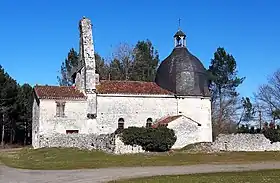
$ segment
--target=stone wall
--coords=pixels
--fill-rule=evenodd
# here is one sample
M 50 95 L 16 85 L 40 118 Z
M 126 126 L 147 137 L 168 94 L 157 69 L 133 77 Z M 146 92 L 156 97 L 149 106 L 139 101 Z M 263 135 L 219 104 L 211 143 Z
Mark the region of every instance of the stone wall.
M 39 113 L 40 115 L 39 109 L 40 111 L 38 102 L 35 97 L 33 101 L 32 118 L 32 146 L 34 147 L 38 147 L 38 140 L 39 124 L 39 116 L 40 118 Z
M 124 118 L 124 127 L 134 126 L 139 127 L 146 126 L 146 122 L 148 118 L 151 118 L 153 122 L 157 119 L 170 115 L 177 115 L 177 102 L 174 96 L 150 95 L 134 95 L 112 94 L 97 94 L 97 101 L 97 133 L 102 134 L 113 133 L 118 127 L 118 122 L 119 118 Z
M 116 154 L 124 154 L 137 153 L 141 153 L 145 152 L 142 148 L 141 146 L 137 146 L 136 144 L 136 146 L 126 145 L 123 143 L 119 137 L 116 137 L 115 141 L 115 145 L 114 152 Z
M 39 138 L 39 148 L 47 147 L 51 147 L 74 148 L 84 149 L 93 150 L 93 149 L 100 150 L 110 153 L 114 153 L 115 143 L 115 136 L 110 134 L 101 135 L 89 134 L 63 134 L 55 133 L 57 134 L 47 135 L 48 136 L 40 135 Z
M 168 116 L 180 115 L 184 115 L 194 120 L 201 124 L 200 128 L 202 132 L 195 135 L 198 135 L 197 139 L 192 143 L 199 142 L 204 142 L 202 141 L 212 142 L 211 110 L 211 103 L 209 98 L 200 98 L 192 97 L 176 98 L 171 95 L 135 95 L 113 94 L 97 94 L 97 122 L 96 126 L 97 128 L 96 133 L 102 134 L 113 133 L 117 129 L 118 125 L 118 119 L 123 117 L 124 121 L 124 127 L 126 128 L 130 126 L 145 127 L 147 119 L 151 118 L 153 122 L 161 118 Z
M 223 134 L 218 136 L 216 140 L 212 144 L 212 146 L 211 146 L 213 150 L 222 151 L 280 151 L 280 142 L 272 143 L 262 134 L 226 134 L 228 135 Z
M 172 147 L 172 149 L 180 149 L 186 146 L 186 145 L 204 141 L 207 142 L 213 142 L 206 139 L 201 139 L 202 135 L 200 135 L 203 127 L 202 126 L 198 126 L 198 123 L 195 122 L 190 119 L 184 116 L 181 117 L 173 121 L 168 124 L 168 128 L 173 129 L 177 138 L 176 141 Z
M 51 148 L 49 147 L 68 148 L 75 148 L 91 150 L 101 150 L 108 153 L 120 154 L 135 153 L 141 153 L 145 152 L 142 148 L 141 146 L 136 146 L 124 145 L 124 144 L 119 137 L 112 134 L 94 135 L 96 134 L 62 134 L 56 133 L 58 134 L 54 134 L 46 136 L 43 135 L 39 136 L 39 148 L 45 148 L 43 147 Z

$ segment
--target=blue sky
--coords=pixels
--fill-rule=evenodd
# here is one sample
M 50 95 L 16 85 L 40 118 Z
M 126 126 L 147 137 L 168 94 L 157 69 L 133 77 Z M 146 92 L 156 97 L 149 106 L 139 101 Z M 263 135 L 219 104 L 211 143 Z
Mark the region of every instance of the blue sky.
M 92 21 L 94 28 L 95 49 L 106 59 L 110 56 L 115 46 L 122 42 L 134 44 L 139 40 L 150 39 L 159 52 L 161 61 L 170 54 L 173 48 L 173 35 L 176 31 L 178 26 L 178 18 L 182 19 L 181 27 L 187 35 L 187 43 L 188 49 L 202 61 L 207 69 L 215 51 L 219 46 L 223 47 L 236 58 L 240 77 L 245 75 L 246 79 L 239 90 L 243 96 L 251 96 L 257 89 L 259 85 L 266 82 L 267 77 L 280 67 L 279 53 L 280 49 L 280 1 L 274 0 L 230 0 L 226 1 L 218 0 L 179 0 L 175 1 L 169 0 L 146 0 L 136 1 L 120 0 L 116 1 L 98 0 L 61 1 L 57 0 L 30 0 L 26 1 L 18 0 L 0 0 L 0 51 L 1 55 L 0 63 L 10 75 L 20 83 L 56 85 L 61 63 L 71 47 L 78 49 L 79 36 L 78 27 L 78 21 L 84 16 L 89 17 Z

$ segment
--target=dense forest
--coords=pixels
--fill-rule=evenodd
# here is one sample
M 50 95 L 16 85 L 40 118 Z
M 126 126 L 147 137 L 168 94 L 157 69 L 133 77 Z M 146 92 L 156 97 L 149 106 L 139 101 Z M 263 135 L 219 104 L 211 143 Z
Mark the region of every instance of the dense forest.
M 7 72 L 5 72 L 4 68 L 0 66 L 0 106 L 1 132 L 0 130 L 1 138 L 1 146 L 7 143 L 12 144 L 17 144 L 26 145 L 31 143 L 32 119 L 32 104 L 33 102 L 32 87 L 28 84 L 19 85 Z
M 252 97 L 241 96 L 236 89 L 243 84 L 246 78 L 238 76 L 237 63 L 234 57 L 223 48 L 219 47 L 213 55 L 210 66 L 207 68 L 209 79 L 209 88 L 211 92 L 213 133 L 215 136 L 221 133 L 232 133 L 242 124 L 249 124 L 257 121 L 260 128 L 268 122 L 275 123 L 280 119 L 280 70 L 276 71 L 268 80 L 266 84 L 261 85 Z M 21 85 L 13 78 L 0 65 L 0 128 L 1 146 L 8 144 L 28 145 L 31 143 L 33 91 L 32 87 L 28 84 Z M 100 76 L 100 80 L 121 80 L 154 81 L 156 71 L 160 63 L 158 52 L 149 40 L 139 41 L 134 46 L 124 43 L 119 44 L 116 48 L 110 59 L 105 59 L 97 53 L 95 53 L 96 65 L 96 71 Z M 58 84 L 62 86 L 72 86 L 72 82 L 70 74 L 73 67 L 77 66 L 79 55 L 72 47 L 66 56 L 66 59 L 62 63 L 59 76 L 57 76 Z

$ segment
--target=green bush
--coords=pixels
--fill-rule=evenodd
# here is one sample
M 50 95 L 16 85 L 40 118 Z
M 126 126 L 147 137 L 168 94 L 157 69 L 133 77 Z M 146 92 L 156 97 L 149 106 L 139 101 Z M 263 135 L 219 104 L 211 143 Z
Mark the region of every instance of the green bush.
M 237 133 L 249 133 L 250 132 L 249 127 L 248 125 L 244 126 L 246 125 L 242 125 L 241 127 L 237 129 Z
M 126 145 L 138 145 L 142 147 L 145 151 L 156 152 L 161 152 L 168 151 L 173 146 L 177 139 L 175 134 L 173 130 L 166 127 L 151 128 L 137 127 L 130 127 L 128 128 L 123 130 L 121 134 L 121 139 L 124 143 Z
M 265 137 L 269 139 L 272 143 L 275 142 L 279 142 L 280 140 L 280 133 L 278 129 L 268 128 L 264 130 L 263 133 Z

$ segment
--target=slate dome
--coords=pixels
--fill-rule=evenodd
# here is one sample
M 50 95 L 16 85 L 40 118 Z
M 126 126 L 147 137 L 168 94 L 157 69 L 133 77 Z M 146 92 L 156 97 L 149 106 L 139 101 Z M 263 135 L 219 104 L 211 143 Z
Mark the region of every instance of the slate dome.
M 170 55 L 166 59 L 162 61 L 157 71 L 155 81 L 159 86 L 176 94 L 176 95 L 187 96 L 211 96 L 208 87 L 208 77 L 207 72 L 205 68 L 198 58 L 190 53 L 186 46 L 186 35 L 180 30 L 174 35 L 175 41 L 175 47 Z

